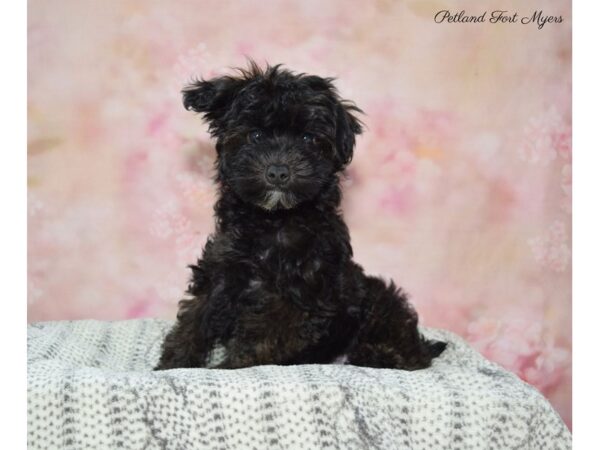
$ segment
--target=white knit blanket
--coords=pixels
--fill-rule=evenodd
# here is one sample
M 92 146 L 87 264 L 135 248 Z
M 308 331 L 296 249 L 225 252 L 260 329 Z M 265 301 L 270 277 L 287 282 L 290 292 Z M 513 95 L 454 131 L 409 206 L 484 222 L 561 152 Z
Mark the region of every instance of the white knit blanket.
M 263 366 L 237 370 L 184 369 L 156 372 L 151 370 L 158 360 L 162 338 L 173 322 L 157 320 L 132 320 L 113 322 L 91 321 L 51 322 L 31 324 L 28 328 L 28 448 L 33 449 L 322 449 L 552 449 L 571 449 L 571 436 L 561 419 L 539 392 L 499 366 L 485 359 L 454 334 L 442 330 L 423 329 L 425 336 L 450 342 L 447 349 L 431 368 L 413 372 L 339 365 Z

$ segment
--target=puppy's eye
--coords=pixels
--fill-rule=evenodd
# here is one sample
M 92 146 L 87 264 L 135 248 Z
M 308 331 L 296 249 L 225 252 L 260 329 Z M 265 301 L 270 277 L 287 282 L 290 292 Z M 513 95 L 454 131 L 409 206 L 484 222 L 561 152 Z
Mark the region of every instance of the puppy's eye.
M 260 130 L 254 130 L 249 133 L 248 133 L 247 137 L 249 142 L 254 143 L 260 142 L 264 137 L 264 133 Z
M 302 139 L 305 144 L 313 145 L 317 143 L 317 137 L 310 133 L 305 133 L 302 135 Z

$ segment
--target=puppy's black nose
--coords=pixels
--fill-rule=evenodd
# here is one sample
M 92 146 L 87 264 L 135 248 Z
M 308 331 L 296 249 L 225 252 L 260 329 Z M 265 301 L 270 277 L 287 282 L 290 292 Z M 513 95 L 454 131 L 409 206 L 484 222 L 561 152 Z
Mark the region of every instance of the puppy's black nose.
M 280 186 L 284 185 L 288 182 L 290 177 L 289 168 L 287 165 L 277 165 L 273 164 L 268 166 L 266 172 L 266 176 L 267 182 L 275 186 Z

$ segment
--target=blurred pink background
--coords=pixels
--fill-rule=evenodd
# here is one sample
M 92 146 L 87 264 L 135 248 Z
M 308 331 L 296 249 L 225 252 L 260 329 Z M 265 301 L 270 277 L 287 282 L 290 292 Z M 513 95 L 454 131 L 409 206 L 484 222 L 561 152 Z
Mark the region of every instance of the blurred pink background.
M 260 62 L 283 63 L 294 70 L 339 77 L 339 91 L 364 109 L 367 129 L 359 142 L 345 185 L 344 208 L 358 261 L 371 273 L 393 278 L 409 292 L 424 325 L 449 329 L 463 336 L 477 349 L 541 390 L 571 427 L 571 6 L 569 1 L 502 2 L 501 8 L 527 15 L 543 7 L 545 14 L 562 15 L 563 23 L 543 26 L 512 24 L 435 24 L 432 17 L 441 8 L 480 14 L 497 6 L 482 1 L 253 1 L 29 0 L 28 321 L 157 317 L 173 319 L 189 275 L 186 265 L 194 262 L 213 227 L 212 143 L 200 118 L 182 108 L 179 90 L 193 76 L 211 77 L 245 63 L 246 54 Z

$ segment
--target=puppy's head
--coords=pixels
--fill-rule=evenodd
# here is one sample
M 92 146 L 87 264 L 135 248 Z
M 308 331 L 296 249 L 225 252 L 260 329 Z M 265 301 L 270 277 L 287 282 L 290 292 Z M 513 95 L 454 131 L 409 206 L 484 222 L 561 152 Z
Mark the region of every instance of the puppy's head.
M 228 187 L 242 200 L 267 210 L 290 209 L 301 203 L 316 200 L 329 185 L 337 180 L 336 176 L 351 160 L 357 134 L 361 133 L 361 124 L 354 114 L 362 111 L 351 103 L 341 99 L 332 83 L 333 79 L 294 73 L 276 66 L 262 70 L 252 62 L 249 69 L 238 69 L 238 76 L 227 76 L 194 82 L 183 90 L 183 99 L 185 108 L 201 113 L 208 122 L 211 134 L 217 138 L 217 180 Z

